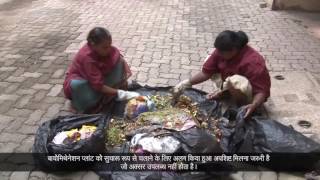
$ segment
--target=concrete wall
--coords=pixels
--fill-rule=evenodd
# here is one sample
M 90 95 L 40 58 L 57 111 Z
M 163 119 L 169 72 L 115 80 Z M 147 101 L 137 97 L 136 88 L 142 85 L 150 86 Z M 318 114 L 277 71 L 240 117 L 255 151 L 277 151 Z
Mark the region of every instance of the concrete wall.
M 290 9 L 299 10 L 312 11 L 316 11 L 320 12 L 320 0 L 266 0 L 272 7 L 273 10 L 279 10 Z

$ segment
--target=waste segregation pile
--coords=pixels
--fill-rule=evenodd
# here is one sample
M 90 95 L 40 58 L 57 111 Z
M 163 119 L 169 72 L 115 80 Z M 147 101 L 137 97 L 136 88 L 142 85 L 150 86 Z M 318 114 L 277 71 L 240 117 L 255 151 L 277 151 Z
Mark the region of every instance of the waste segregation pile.
M 106 114 L 60 116 L 41 125 L 37 132 L 33 149 L 34 153 L 83 153 L 88 152 L 93 153 L 97 152 L 126 153 L 219 153 L 237 153 L 241 152 L 254 153 L 274 152 L 293 153 L 303 153 L 320 152 L 320 145 L 291 128 L 273 120 L 263 117 L 254 116 L 248 121 L 244 119 L 244 108 L 230 109 L 225 113 L 221 112 L 220 103 L 206 98 L 207 93 L 193 88 L 188 89 L 181 95 L 176 103 L 172 103 L 171 87 L 156 87 L 142 86 L 138 84 L 129 85 L 129 90 L 137 92 L 141 95 L 126 102 L 117 102 Z M 103 178 L 110 179 L 147 179 L 151 177 L 167 177 L 164 179 L 192 179 L 196 178 L 209 179 L 221 175 L 221 173 L 212 172 L 186 173 L 150 172 L 133 172 L 101 171 L 100 167 L 96 172 Z M 38 157 L 37 162 L 43 166 L 55 167 L 52 163 Z M 60 163 L 55 165 L 61 167 Z
M 172 95 L 161 95 L 157 93 L 149 96 L 140 96 L 130 100 L 126 105 L 124 115 L 123 117 L 112 117 L 107 132 L 107 146 L 110 147 L 120 145 L 129 139 L 133 139 L 131 141 L 132 149 L 136 149 L 138 147 L 137 151 L 147 150 L 147 152 L 158 153 L 169 153 L 172 148 L 171 154 L 180 146 L 180 142 L 172 135 L 172 131 L 184 131 L 193 128 L 207 127 L 207 122 L 202 119 L 198 110 L 198 103 L 191 100 L 191 98 L 185 95 L 180 96 L 177 104 L 172 105 Z M 156 147 L 163 147 L 160 149 Z
M 82 125 L 81 129 L 77 129 L 77 128 L 66 131 L 59 132 L 54 138 L 53 141 L 53 143 L 58 144 L 71 144 L 71 143 L 79 141 L 81 139 L 87 139 L 91 137 L 94 132 L 97 128 L 96 126 L 88 125 Z

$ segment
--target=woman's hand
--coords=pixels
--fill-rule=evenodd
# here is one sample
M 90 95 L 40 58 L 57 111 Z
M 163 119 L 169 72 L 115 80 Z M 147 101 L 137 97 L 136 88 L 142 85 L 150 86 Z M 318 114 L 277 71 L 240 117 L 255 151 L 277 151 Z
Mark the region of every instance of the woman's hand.
M 184 80 L 177 84 L 173 89 L 173 93 L 175 94 L 179 94 L 185 90 L 186 88 L 190 88 L 192 85 L 189 79 L 185 79 L 187 80 Z
M 245 106 L 246 111 L 245 118 L 246 120 L 256 109 L 256 108 L 263 104 L 263 103 L 266 99 L 266 94 L 264 93 L 258 93 L 254 95 L 252 103 Z
M 221 98 L 223 94 L 224 91 L 219 91 L 217 92 L 208 94 L 206 97 L 207 99 L 212 100 L 216 100 Z
M 245 106 L 246 112 L 245 116 L 243 117 L 246 119 L 254 112 L 257 107 L 255 104 L 249 104 Z
M 136 97 L 140 96 L 140 94 L 136 92 L 130 91 L 118 90 L 117 93 L 117 99 L 115 100 L 120 101 L 129 100 Z

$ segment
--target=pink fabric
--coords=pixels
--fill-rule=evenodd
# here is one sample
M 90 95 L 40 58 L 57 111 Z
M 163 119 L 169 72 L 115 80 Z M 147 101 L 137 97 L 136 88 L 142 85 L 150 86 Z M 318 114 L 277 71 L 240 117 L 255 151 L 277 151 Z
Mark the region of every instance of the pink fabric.
M 100 91 L 104 83 L 104 79 L 105 75 L 111 71 L 116 64 L 120 58 L 120 52 L 116 47 L 112 47 L 110 55 L 106 57 L 102 57 L 97 54 L 86 44 L 79 51 L 76 55 L 74 59 L 67 72 L 64 83 L 64 93 L 67 98 L 71 99 L 71 89 L 70 84 L 72 79 L 84 79 L 88 81 L 93 89 Z
M 265 60 L 259 53 L 249 46 L 245 46 L 241 51 L 239 55 L 233 59 L 229 60 L 225 60 L 219 55 L 218 50 L 215 50 L 211 56 L 207 59 L 203 66 L 202 71 L 207 74 L 211 74 L 220 73 L 223 81 L 228 77 L 236 74 L 241 75 L 247 78 L 251 84 L 253 89 L 253 95 L 254 95 L 260 92 L 265 93 L 268 98 L 270 95 L 271 82 L 269 73 L 265 64 Z

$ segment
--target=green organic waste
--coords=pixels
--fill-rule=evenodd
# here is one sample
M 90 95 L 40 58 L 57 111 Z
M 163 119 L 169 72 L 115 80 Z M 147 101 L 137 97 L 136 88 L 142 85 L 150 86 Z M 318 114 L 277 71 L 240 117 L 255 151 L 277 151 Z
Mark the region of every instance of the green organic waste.
M 148 124 L 153 121 L 164 122 L 162 121 L 173 119 L 178 117 L 175 116 L 180 115 L 188 115 L 186 112 L 180 109 L 174 108 L 170 108 L 172 109 L 168 109 L 152 112 L 147 112 L 140 114 L 140 115 L 136 121 L 144 124 Z
M 171 101 L 173 97 L 168 95 L 164 96 L 157 95 L 153 95 L 149 97 L 151 101 L 153 101 L 154 102 L 157 109 L 158 110 L 166 109 L 171 108 L 172 108 L 171 103 Z
M 125 140 L 124 130 L 125 126 L 126 126 L 124 121 L 116 121 L 113 119 L 112 119 L 108 130 L 106 136 L 107 136 L 107 140 L 106 144 L 110 146 L 113 146 L 122 144 L 126 139 Z
M 149 97 L 153 102 L 154 102 L 157 109 L 157 110 L 161 110 L 175 108 L 181 109 L 188 113 L 189 113 L 194 117 L 196 117 L 198 111 L 197 104 L 193 103 L 191 99 L 188 97 L 183 95 L 179 97 L 177 104 L 173 107 L 171 104 L 172 100 L 173 97 L 169 95 L 163 96 L 157 95 L 153 95 Z

